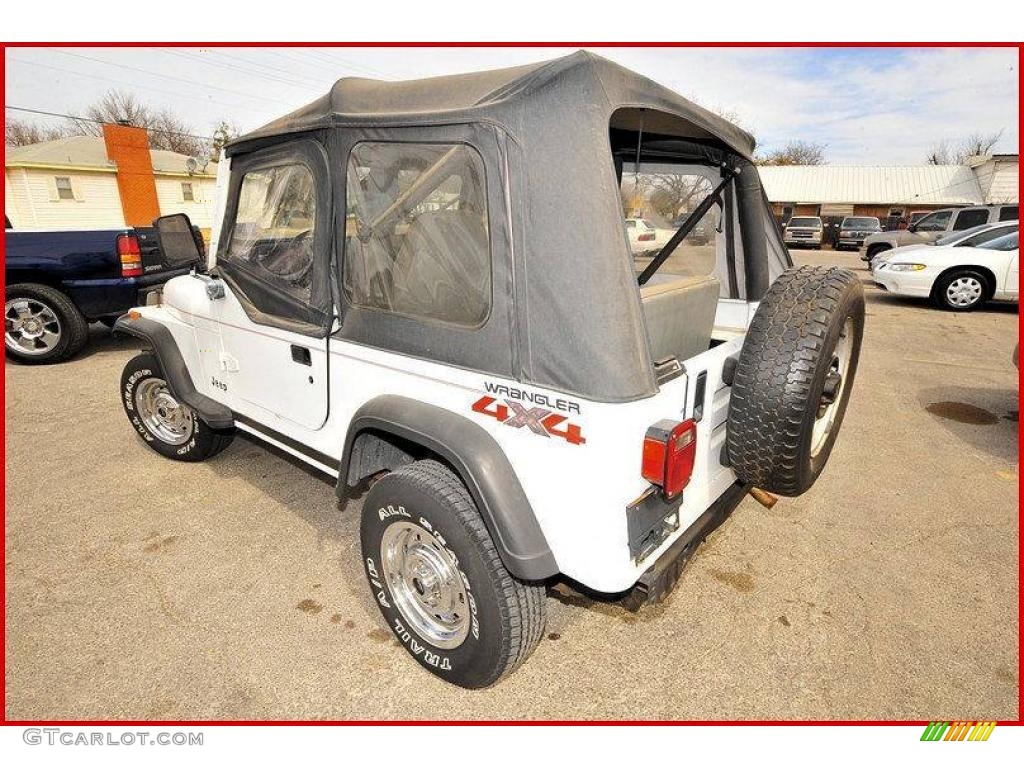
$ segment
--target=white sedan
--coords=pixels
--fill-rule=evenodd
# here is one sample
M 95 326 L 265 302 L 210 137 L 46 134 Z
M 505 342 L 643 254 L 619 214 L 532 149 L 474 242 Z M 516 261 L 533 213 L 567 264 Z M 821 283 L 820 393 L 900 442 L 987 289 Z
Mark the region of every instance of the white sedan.
M 939 245 L 919 248 L 896 249 L 884 253 L 882 259 L 872 263 L 872 277 L 879 286 L 894 294 L 921 297 L 931 297 L 940 308 L 956 311 L 971 311 L 989 300 L 1018 301 L 1019 265 L 1019 233 L 1015 231 L 971 248 Z
M 644 255 L 661 250 L 674 233 L 674 230 L 657 227 L 648 220 L 640 218 L 625 219 L 625 224 L 631 249 L 634 256 Z

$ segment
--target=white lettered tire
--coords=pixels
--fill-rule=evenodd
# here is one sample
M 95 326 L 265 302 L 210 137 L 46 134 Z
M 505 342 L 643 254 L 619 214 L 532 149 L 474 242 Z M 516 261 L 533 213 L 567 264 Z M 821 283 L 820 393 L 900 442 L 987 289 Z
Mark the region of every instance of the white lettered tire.
M 158 360 L 153 354 L 143 353 L 131 359 L 125 366 L 121 380 L 121 402 L 127 416 L 134 429 L 150 448 L 164 456 L 175 460 L 192 462 L 205 460 L 224 450 L 233 440 L 233 432 L 214 430 L 186 405 L 177 401 L 170 392 Z
M 453 471 L 437 461 L 425 460 L 406 465 L 380 479 L 365 497 L 361 522 L 361 541 L 364 566 L 374 598 L 388 626 L 405 649 L 427 670 L 447 681 L 466 688 L 482 688 L 493 684 L 515 669 L 536 648 L 545 628 L 545 591 L 543 586 L 518 581 L 508 573 L 467 489 Z

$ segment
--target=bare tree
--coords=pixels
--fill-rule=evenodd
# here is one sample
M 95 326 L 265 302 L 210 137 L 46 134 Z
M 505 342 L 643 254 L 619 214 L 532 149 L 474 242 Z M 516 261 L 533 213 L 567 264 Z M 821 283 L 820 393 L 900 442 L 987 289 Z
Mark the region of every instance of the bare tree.
M 926 158 L 927 164 L 938 165 L 963 165 L 970 157 L 989 154 L 1002 137 L 1003 129 L 998 131 L 985 134 L 978 132 L 969 135 L 955 142 L 945 139 L 937 142 L 927 154 Z
M 70 124 L 74 133 L 78 135 L 102 135 L 102 123 L 121 123 L 148 129 L 150 148 L 167 150 L 189 155 L 203 155 L 210 151 L 210 143 L 197 135 L 194 128 L 168 110 L 155 110 L 142 102 L 132 93 L 119 90 L 110 90 L 98 101 L 85 110 L 85 120 L 71 119 Z
M 5 146 L 23 146 L 62 138 L 68 135 L 68 129 L 64 126 L 46 126 L 17 119 L 7 119 L 5 123 Z
M 789 142 L 781 148 L 770 152 L 766 155 L 755 158 L 757 163 L 761 165 L 775 165 L 779 166 L 798 165 L 822 165 L 827 163 L 824 144 L 799 140 Z

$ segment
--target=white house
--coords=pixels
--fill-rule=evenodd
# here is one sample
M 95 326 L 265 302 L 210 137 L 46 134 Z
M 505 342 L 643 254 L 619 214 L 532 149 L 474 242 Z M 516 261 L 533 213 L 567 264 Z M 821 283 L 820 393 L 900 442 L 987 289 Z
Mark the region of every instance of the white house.
M 20 229 L 41 228 L 65 229 L 116 228 L 132 225 L 146 225 L 157 215 L 185 212 L 194 224 L 208 234 L 214 211 L 216 163 L 193 159 L 183 154 L 160 150 L 148 150 L 148 140 L 143 129 L 120 126 L 105 126 L 105 137 L 79 136 L 6 149 L 5 174 L 5 211 L 13 226 Z

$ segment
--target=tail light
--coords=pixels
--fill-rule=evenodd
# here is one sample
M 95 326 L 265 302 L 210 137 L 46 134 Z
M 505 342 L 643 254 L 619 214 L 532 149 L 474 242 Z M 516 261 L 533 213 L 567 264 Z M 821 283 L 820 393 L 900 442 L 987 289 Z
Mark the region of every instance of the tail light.
M 642 241 L 647 242 L 656 240 L 654 233 L 645 233 L 638 236 L 638 241 Z
M 141 251 L 138 239 L 135 235 L 127 234 L 120 234 L 117 239 L 117 249 L 121 264 L 121 272 L 123 277 L 137 277 L 143 274 Z
M 681 493 L 690 480 L 693 471 L 696 449 L 697 424 L 691 418 L 681 422 L 662 420 L 649 428 L 644 438 L 641 473 L 645 480 L 662 487 L 666 496 L 670 498 Z

